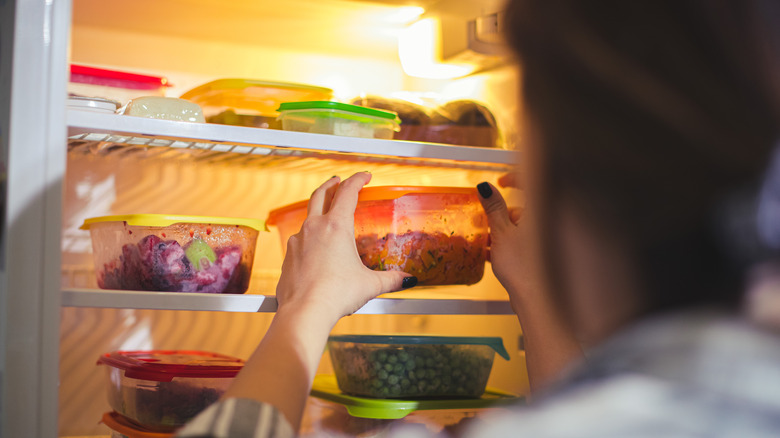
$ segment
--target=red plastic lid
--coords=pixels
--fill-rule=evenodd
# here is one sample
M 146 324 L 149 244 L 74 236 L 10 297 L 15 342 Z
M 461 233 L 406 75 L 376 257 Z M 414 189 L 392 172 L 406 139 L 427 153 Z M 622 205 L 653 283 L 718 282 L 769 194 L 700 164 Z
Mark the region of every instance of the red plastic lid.
M 173 433 L 165 433 L 153 431 L 142 427 L 134 423 L 128 419 L 113 411 L 104 413 L 102 417 L 102 422 L 111 429 L 124 435 L 129 438 L 166 438 L 173 437 Z
M 170 87 L 167 78 L 126 72 L 85 66 L 82 65 L 70 64 L 71 82 L 88 83 L 94 82 L 79 77 L 79 75 L 105 79 L 109 81 L 120 81 L 136 83 L 138 85 L 131 88 L 149 88 Z
M 103 364 L 126 371 L 124 375 L 129 378 L 165 382 L 169 382 L 175 377 L 198 378 L 233 378 L 242 368 L 244 363 L 242 359 L 211 352 L 179 350 L 152 350 L 150 351 L 117 351 L 103 354 L 98 360 L 96 364 Z
M 366 187 L 361 190 L 358 197 L 359 202 L 397 199 L 403 196 L 411 194 L 434 194 L 445 195 L 454 194 L 477 195 L 477 191 L 475 188 L 457 187 L 439 187 L 417 186 L 377 186 L 375 187 Z M 266 222 L 267 225 L 276 225 L 280 216 L 299 209 L 306 209 L 309 200 L 304 200 L 271 211 Z

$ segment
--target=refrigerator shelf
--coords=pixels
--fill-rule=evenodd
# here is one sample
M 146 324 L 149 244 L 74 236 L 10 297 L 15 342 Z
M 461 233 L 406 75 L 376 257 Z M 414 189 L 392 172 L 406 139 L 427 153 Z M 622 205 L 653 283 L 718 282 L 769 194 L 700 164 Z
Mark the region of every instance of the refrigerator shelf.
M 117 308 L 206 311 L 243 312 L 275 312 L 277 305 L 276 297 L 271 295 L 245 294 L 213 294 L 111 290 L 80 288 L 64 288 L 62 292 L 62 306 L 70 307 Z M 437 315 L 509 315 L 514 314 L 508 301 L 492 300 L 447 299 L 376 298 L 370 301 L 355 314 L 414 314 Z
M 75 109 L 67 109 L 68 151 L 72 153 L 87 153 L 97 155 L 131 155 L 135 157 L 176 158 L 246 164 L 296 160 L 308 157 L 362 162 L 505 172 L 511 170 L 519 155 L 516 151 L 405 141 L 359 138 L 224 125 L 181 122 L 92 112 Z

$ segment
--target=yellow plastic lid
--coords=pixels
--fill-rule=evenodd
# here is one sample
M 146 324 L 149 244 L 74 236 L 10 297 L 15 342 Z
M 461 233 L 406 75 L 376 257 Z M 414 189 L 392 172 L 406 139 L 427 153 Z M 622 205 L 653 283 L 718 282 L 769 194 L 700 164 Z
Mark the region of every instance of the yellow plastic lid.
M 358 201 L 360 202 L 397 199 L 403 196 L 411 194 L 440 194 L 444 195 L 449 194 L 472 194 L 476 196 L 477 192 L 476 188 L 460 187 L 440 187 L 418 186 L 378 186 L 374 187 L 365 187 L 359 192 Z M 309 201 L 305 200 L 270 211 L 267 221 L 267 225 L 276 225 L 280 216 L 299 209 L 306 209 Z
M 246 218 L 236 218 L 197 216 L 172 215 L 158 214 L 130 214 L 128 215 L 116 215 L 88 218 L 79 229 L 89 230 L 90 226 L 97 223 L 112 222 L 127 222 L 128 225 L 135 226 L 141 226 L 164 227 L 179 223 L 191 223 L 246 226 L 259 231 L 266 231 L 264 222 L 261 220 Z
M 317 100 L 330 100 L 333 96 L 333 90 L 323 87 L 293 83 L 278 82 L 231 78 L 215 80 L 197 87 L 182 94 L 181 98 L 194 102 L 202 106 L 221 107 L 236 109 L 238 113 L 249 112 L 265 116 L 279 116 L 277 109 L 283 102 L 291 102 Z

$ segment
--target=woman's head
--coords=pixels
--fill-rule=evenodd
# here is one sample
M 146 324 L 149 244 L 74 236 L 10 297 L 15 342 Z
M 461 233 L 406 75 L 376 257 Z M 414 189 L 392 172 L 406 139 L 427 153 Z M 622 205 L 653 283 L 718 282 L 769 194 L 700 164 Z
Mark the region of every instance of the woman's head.
M 569 291 L 576 287 L 569 263 L 578 263 L 563 253 L 568 244 L 559 240 L 562 214 L 575 215 L 592 236 L 591 242 L 603 242 L 621 256 L 621 269 L 630 271 L 638 306 L 634 313 L 646 313 L 703 304 L 736 304 L 741 291 L 741 268 L 731 262 L 712 227 L 718 206 L 729 194 L 759 179 L 778 135 L 777 72 L 770 74 L 776 61 L 769 32 L 778 27 L 761 21 L 772 12 L 759 9 L 777 7 L 770 1 L 650 0 L 644 1 L 512 0 L 507 21 L 508 37 L 519 55 L 523 74 L 523 97 L 536 142 L 530 152 L 537 177 L 534 184 L 546 260 L 556 289 Z

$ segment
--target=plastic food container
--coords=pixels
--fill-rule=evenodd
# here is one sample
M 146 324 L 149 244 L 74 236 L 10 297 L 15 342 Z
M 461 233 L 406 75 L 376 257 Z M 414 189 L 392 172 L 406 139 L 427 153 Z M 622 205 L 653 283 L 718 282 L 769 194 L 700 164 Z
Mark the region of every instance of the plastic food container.
M 346 394 L 379 398 L 442 398 L 453 397 L 476 398 L 483 396 L 496 352 L 508 361 L 509 356 L 500 337 L 395 336 L 357 335 L 329 336 L 328 347 L 339 389 Z
M 143 96 L 164 96 L 166 89 L 170 85 L 165 77 L 153 76 L 72 64 L 70 68 L 70 81 L 68 85 L 69 94 L 86 97 L 99 97 L 118 101 L 123 104 L 131 99 Z
M 158 432 L 133 423 L 132 421 L 115 412 L 105 412 L 102 417 L 102 423 L 111 429 L 111 438 L 168 438 L 173 437 L 173 433 Z
M 212 123 L 277 129 L 281 129 L 281 123 L 276 120 L 278 115 L 277 109 L 281 103 L 286 102 L 314 100 L 328 100 L 332 98 L 333 91 L 327 88 L 294 83 L 274 82 L 245 79 L 220 79 L 202 85 L 184 93 L 181 98 L 198 104 L 202 107 L 207 122 Z
M 94 97 L 88 97 L 72 96 L 68 98 L 67 103 L 68 108 L 73 108 L 86 111 L 114 114 L 119 107 L 121 106 L 119 102 L 113 100 Z
M 205 123 L 203 112 L 199 105 L 183 99 L 154 96 L 145 96 L 137 98 L 131 100 L 122 111 L 123 115 L 169 120 L 201 123 Z
M 481 280 L 484 271 L 488 233 L 487 218 L 479 201 L 476 189 L 448 187 L 426 187 L 380 186 L 361 189 L 355 215 L 355 228 L 357 249 L 363 263 L 372 270 L 400 270 L 418 277 L 418 285 L 434 285 L 473 284 Z M 305 219 L 308 201 L 304 201 L 271 211 L 266 224 L 279 228 L 283 251 L 289 237 L 299 231 Z
M 132 422 L 149 430 L 168 432 L 180 427 L 210 405 L 217 401 L 243 366 L 244 360 L 220 354 L 200 351 L 155 350 L 151 351 L 118 351 L 104 354 L 98 359 L 97 364 L 106 366 L 108 401 L 112 409 Z
M 87 219 L 81 228 L 90 230 L 98 286 L 104 289 L 140 290 L 147 291 L 220 293 L 244 293 L 248 287 L 258 233 L 264 226 L 262 221 L 250 219 L 142 214 L 98 217 Z
M 283 130 L 355 137 L 369 138 L 392 139 L 395 132 L 400 130 L 400 121 L 396 113 L 370 108 L 336 102 L 322 101 L 312 101 L 308 102 L 293 102 L 283 103 L 279 108 Z

